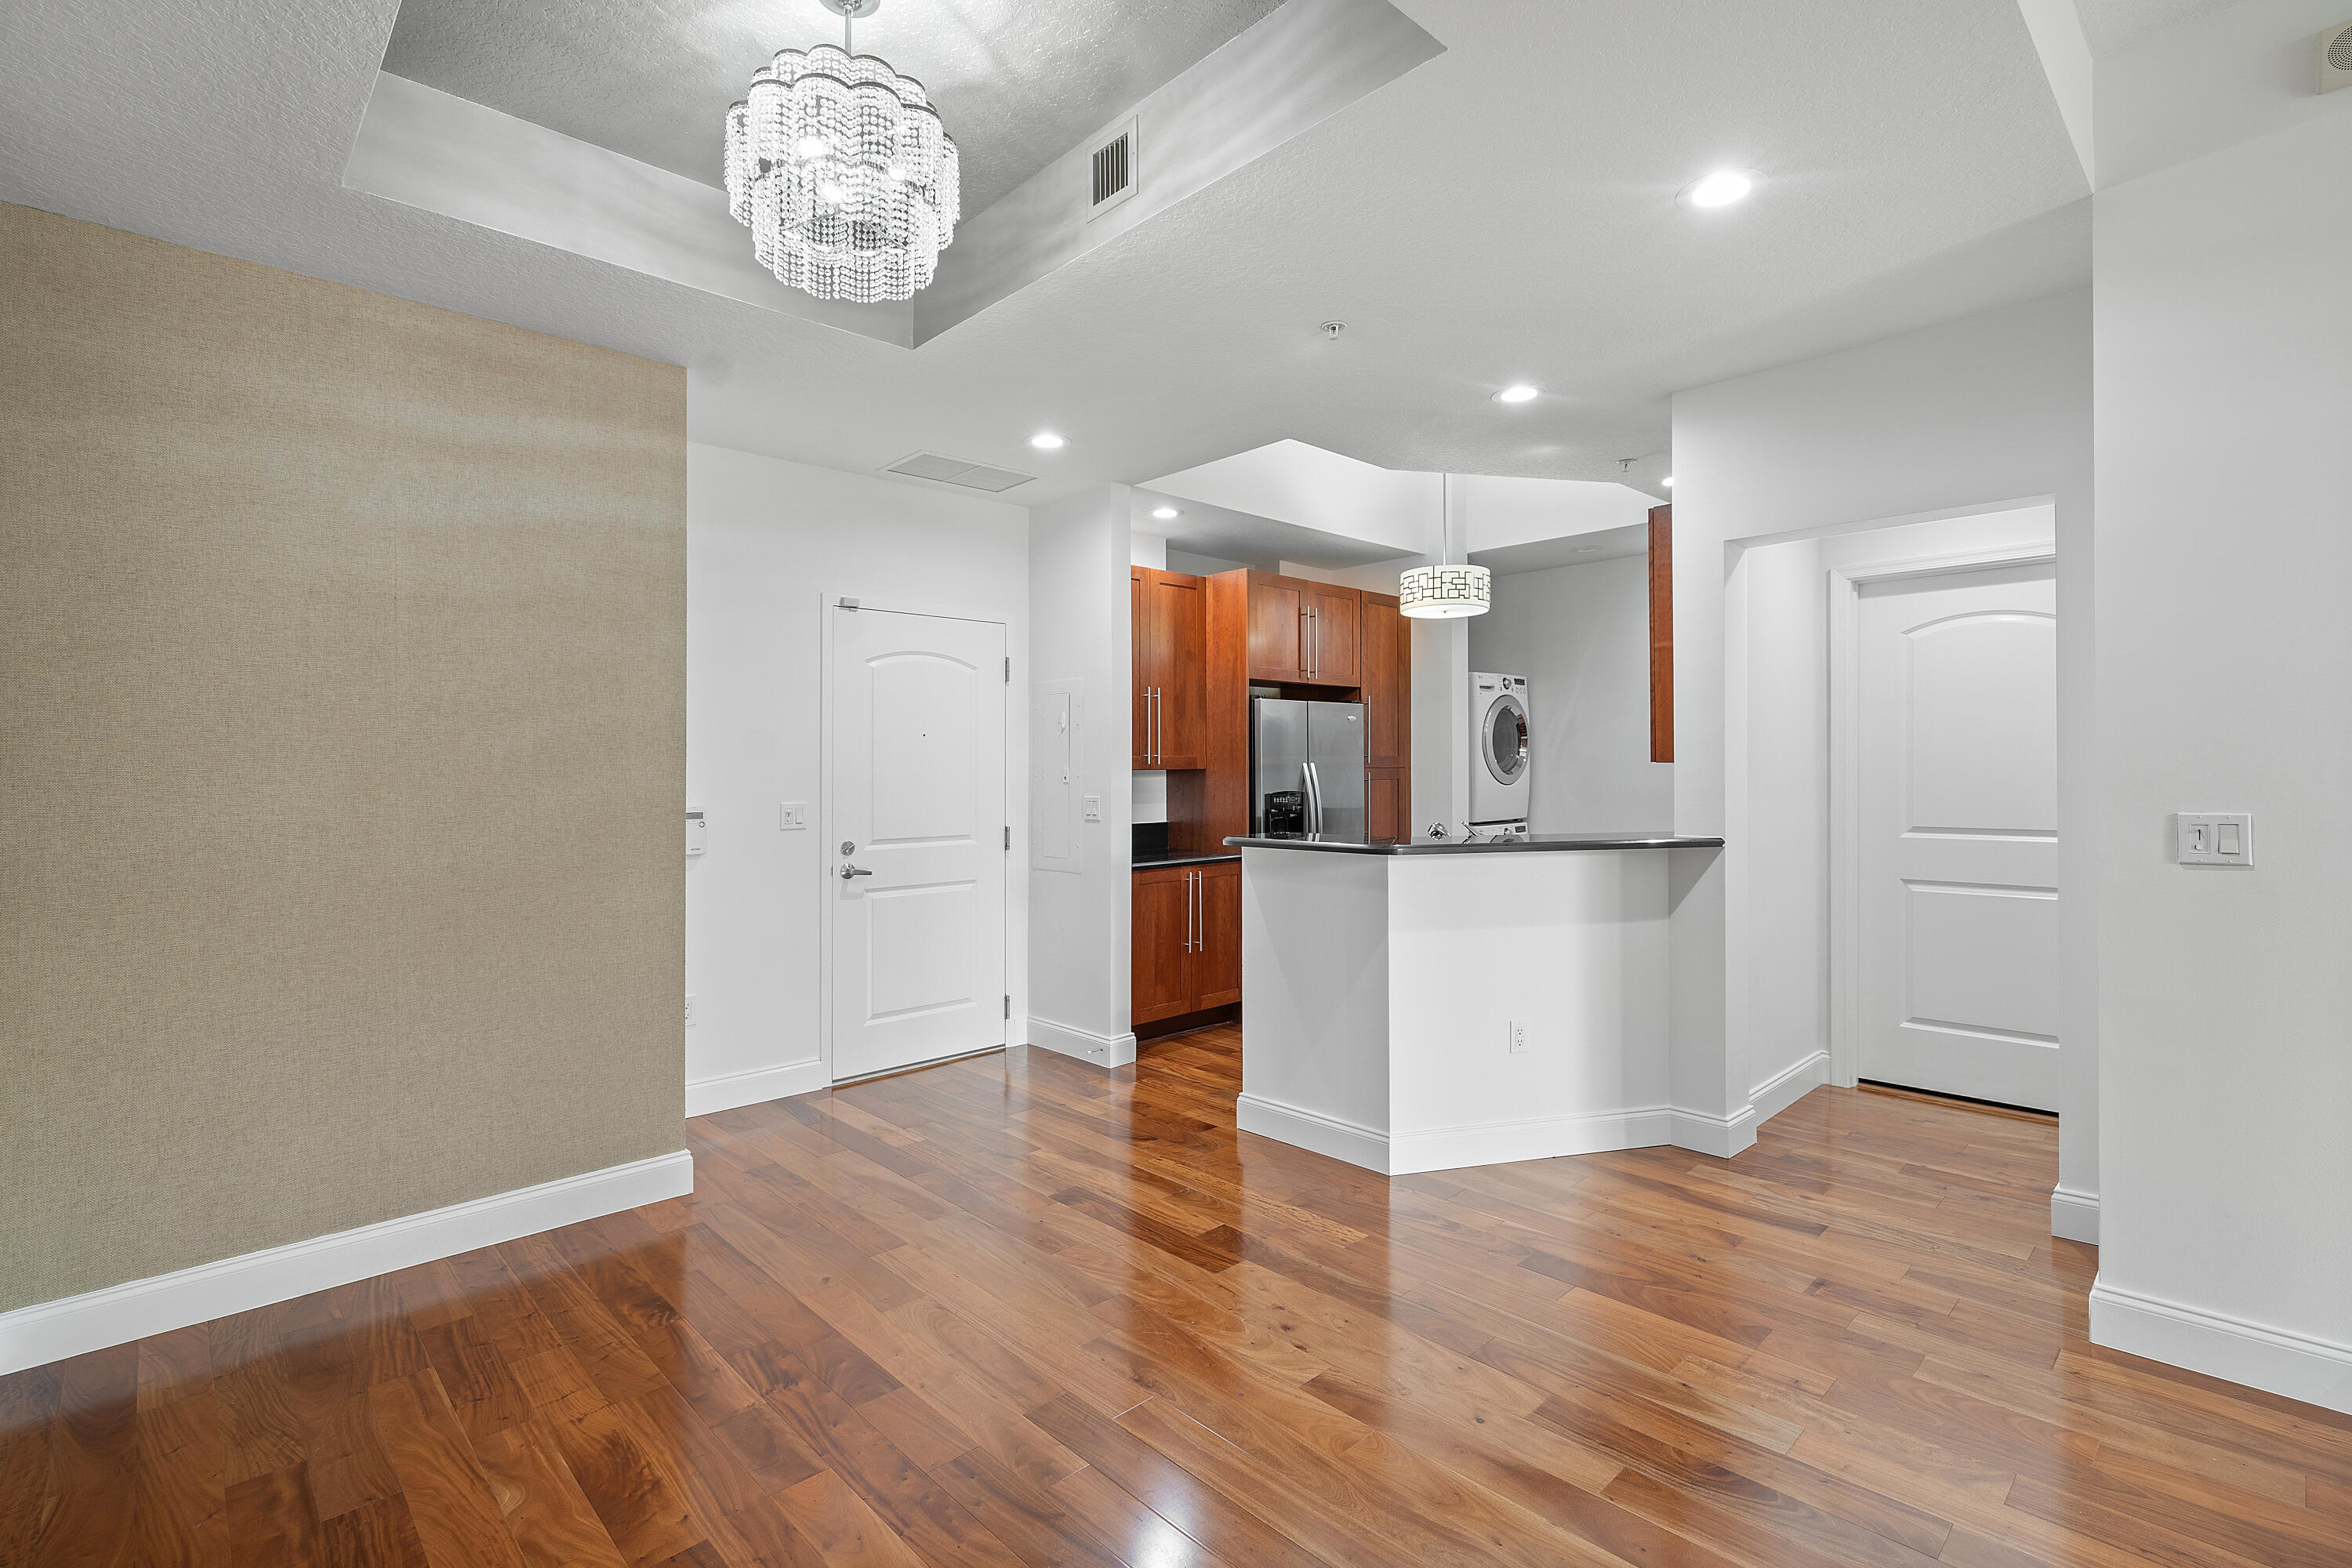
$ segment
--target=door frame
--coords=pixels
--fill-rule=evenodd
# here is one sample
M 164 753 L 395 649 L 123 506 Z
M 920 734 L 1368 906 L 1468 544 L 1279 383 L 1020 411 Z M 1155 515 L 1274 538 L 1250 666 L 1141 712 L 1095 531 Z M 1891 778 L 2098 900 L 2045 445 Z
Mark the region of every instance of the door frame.
M 1995 567 L 2057 563 L 2057 546 L 2054 540 L 1957 552 L 1892 559 L 1826 567 L 1829 648 L 1828 798 L 1829 984 L 1830 1082 L 1850 1089 L 1857 1082 L 1861 1051 L 1861 762 L 1859 740 L 1859 615 L 1861 592 L 1865 586 L 1900 580 L 1957 574 Z
M 994 625 L 1002 631 L 1005 658 L 1013 658 L 1013 626 L 1003 617 L 957 607 L 897 599 L 878 600 L 835 590 L 819 593 L 820 639 L 817 757 L 817 817 L 821 834 L 818 874 L 812 893 L 818 906 L 818 1014 L 820 1056 L 828 1087 L 841 1081 L 835 1071 L 833 1026 L 835 1005 L 833 963 L 837 907 L 828 884 L 833 862 L 840 858 L 827 847 L 838 841 L 835 816 L 836 803 L 832 776 L 832 726 L 835 719 L 834 679 L 840 664 L 837 640 L 842 615 L 873 611 Z M 1011 986 L 1012 854 L 1008 849 L 999 893 L 1003 905 L 1000 929 L 1000 957 L 1003 984 Z M 1008 827 L 1012 812 L 1011 681 L 1005 680 L 1005 748 L 1004 813 Z M 1008 1047 L 1011 1020 L 1003 1022 L 1000 1043 L 960 1055 L 974 1056 Z

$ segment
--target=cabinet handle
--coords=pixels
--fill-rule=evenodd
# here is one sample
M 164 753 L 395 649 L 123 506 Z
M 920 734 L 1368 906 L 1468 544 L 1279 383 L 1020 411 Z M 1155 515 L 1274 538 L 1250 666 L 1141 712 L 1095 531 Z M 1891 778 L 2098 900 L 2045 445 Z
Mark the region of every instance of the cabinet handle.
M 1193 917 L 1193 905 L 1194 892 L 1192 873 L 1187 870 L 1185 877 L 1187 897 L 1186 921 L 1181 947 L 1187 952 L 1192 952 L 1192 934 Z
M 1205 951 L 1205 872 L 1195 870 L 1196 907 L 1195 952 Z
M 1153 737 L 1153 761 L 1164 763 L 1164 692 L 1162 689 L 1153 688 L 1152 717 Z
M 1313 673 L 1318 679 L 1320 673 L 1320 622 L 1319 606 L 1312 613 L 1311 623 L 1313 637 Z

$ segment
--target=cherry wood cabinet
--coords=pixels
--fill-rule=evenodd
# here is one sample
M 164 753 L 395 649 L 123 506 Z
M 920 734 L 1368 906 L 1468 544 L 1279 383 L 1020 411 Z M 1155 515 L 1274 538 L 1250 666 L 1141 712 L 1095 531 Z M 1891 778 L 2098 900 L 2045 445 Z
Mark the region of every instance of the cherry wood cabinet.
M 1403 768 L 1367 768 L 1366 780 L 1367 835 L 1372 839 L 1402 839 L 1412 837 L 1410 771 Z
M 1196 769 L 1205 765 L 1207 636 L 1204 578 L 1140 567 L 1130 568 L 1132 642 L 1131 766 L 1137 770 Z
M 1138 1026 L 1239 1002 L 1241 995 L 1240 917 L 1241 899 L 1240 864 L 1235 860 L 1198 865 L 1139 868 L 1133 873 L 1132 964 L 1132 1022 Z
M 1357 590 L 1311 583 L 1304 591 L 1307 610 L 1307 679 L 1312 683 L 1353 688 L 1360 679 L 1360 624 L 1362 595 Z
M 1247 673 L 1250 680 L 1285 682 L 1303 680 L 1306 668 L 1306 585 L 1294 580 L 1253 572 L 1247 574 L 1248 645 Z
M 1356 589 L 1254 572 L 1247 575 L 1247 677 L 1255 681 L 1353 687 L 1360 681 L 1362 595 Z
M 1367 592 L 1361 595 L 1360 694 L 1365 709 L 1367 766 L 1370 770 L 1409 769 L 1411 764 L 1411 691 L 1412 679 L 1411 621 L 1401 614 L 1397 597 Z

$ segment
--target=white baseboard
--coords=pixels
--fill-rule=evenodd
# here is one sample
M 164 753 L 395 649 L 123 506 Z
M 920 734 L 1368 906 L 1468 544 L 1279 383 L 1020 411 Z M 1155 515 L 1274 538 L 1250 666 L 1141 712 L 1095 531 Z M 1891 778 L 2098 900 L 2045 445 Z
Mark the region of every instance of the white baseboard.
M 1670 1142 L 1672 1117 L 1665 1107 L 1645 1107 L 1614 1112 L 1528 1119 L 1402 1132 L 1391 1138 L 1391 1174 L 1437 1171 L 1507 1162 L 1542 1159 L 1664 1144 Z
M 1757 1108 L 1752 1102 L 1726 1117 L 1675 1107 L 1669 1111 L 1672 1125 L 1670 1142 L 1674 1146 L 1723 1159 L 1729 1159 L 1754 1145 L 1759 1117 Z
M 0 1375 L 515 1238 L 692 1192 L 692 1154 L 681 1151 L 186 1268 L 0 1314 Z
M 1027 1043 L 1108 1069 L 1131 1065 L 1136 1058 L 1137 1040 L 1132 1031 L 1118 1036 L 1105 1036 L 1032 1016 L 1028 1021 Z
M 1245 1093 L 1237 1096 L 1235 1122 L 1240 1131 L 1265 1136 L 1384 1174 L 1390 1173 L 1390 1141 L 1386 1132 Z
M 1819 1050 L 1751 1089 L 1750 1102 L 1756 1112 L 1756 1122 L 1759 1127 L 1830 1080 L 1830 1058 L 1827 1050 Z
M 684 1111 L 690 1118 L 747 1105 L 799 1095 L 827 1088 L 832 1081 L 828 1065 L 820 1058 L 687 1082 Z
M 2095 1193 L 2084 1193 L 2060 1185 L 2053 1188 L 2051 1198 L 2051 1234 L 2054 1237 L 2096 1246 L 2099 1240 L 2099 1195 Z
M 1244 1092 L 1236 1099 L 1236 1125 L 1241 1129 L 1385 1174 L 1402 1174 L 1658 1145 L 1669 1142 L 1670 1112 L 1664 1107 L 1635 1108 L 1621 1111 L 1540 1118 L 1386 1132 Z
M 2352 1346 L 2284 1331 L 2126 1289 L 2100 1279 L 2089 1292 L 2089 1336 L 2095 1343 L 2344 1413 L 2352 1415 Z

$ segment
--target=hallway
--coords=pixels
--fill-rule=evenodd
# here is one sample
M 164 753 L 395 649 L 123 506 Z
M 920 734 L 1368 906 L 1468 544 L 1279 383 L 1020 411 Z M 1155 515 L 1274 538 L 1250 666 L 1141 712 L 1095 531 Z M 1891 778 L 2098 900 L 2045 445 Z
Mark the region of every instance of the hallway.
M 932 1563 L 1719 1565 L 2339 1564 L 2352 1559 L 2352 1419 L 2095 1349 L 2082 1336 L 2094 1252 L 2046 1236 L 2053 1125 L 1827 1088 L 1767 1124 L 1755 1149 L 1727 1164 L 1668 1148 L 1386 1179 L 1233 1130 L 1238 1030 L 1162 1041 L 1116 1075 L 1028 1048 L 692 1121 L 697 1194 L 0 1379 L 0 1563 Z

